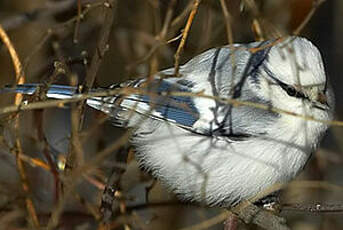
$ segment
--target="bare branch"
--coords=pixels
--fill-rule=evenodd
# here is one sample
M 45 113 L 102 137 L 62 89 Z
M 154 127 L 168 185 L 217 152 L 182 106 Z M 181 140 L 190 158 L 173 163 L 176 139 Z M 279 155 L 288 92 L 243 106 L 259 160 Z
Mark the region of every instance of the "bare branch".
M 5 30 L 12 30 L 21 26 L 29 22 L 31 22 L 39 19 L 43 19 L 65 11 L 69 9 L 75 4 L 77 0 L 62 0 L 64 1 L 59 1 L 55 2 L 49 1 L 41 8 L 36 9 L 30 12 L 21 13 L 21 14 L 10 17 L 5 20 L 1 22 L 0 22 Z
M 137 88 L 120 88 L 122 89 L 107 90 L 102 92 L 90 93 L 86 94 L 78 95 L 69 99 L 41 101 L 29 103 L 22 103 L 19 105 L 12 105 L 0 108 L 0 114 L 6 114 L 16 112 L 38 109 L 56 107 L 64 107 L 65 104 L 73 103 L 85 100 L 92 97 L 101 97 L 117 95 L 124 95 L 135 94 L 142 95 L 159 96 L 151 92 L 147 92 L 146 90 Z M 201 92 L 197 93 L 182 92 L 176 91 L 178 92 L 169 92 L 169 95 L 174 96 L 196 97 L 212 99 L 222 103 L 231 104 L 235 106 L 249 106 L 282 114 L 286 114 L 292 116 L 302 118 L 306 120 L 318 122 L 323 123 L 334 126 L 343 126 L 343 121 L 334 120 L 332 121 L 318 119 L 313 117 L 299 114 L 285 110 L 280 109 L 268 106 L 268 105 L 256 103 L 248 101 L 243 101 L 234 99 L 230 99 L 216 96 L 207 95 Z
M 311 10 L 309 12 L 306 17 L 302 22 L 295 30 L 293 33 L 295 35 L 299 35 L 303 29 L 305 27 L 312 17 L 317 9 L 319 8 L 321 4 L 325 2 L 327 0 L 314 0 L 313 3 Z
M 315 204 L 284 204 L 282 208 L 282 211 L 303 212 L 314 213 L 343 213 L 343 204 L 323 204 L 317 203 Z
M 183 33 L 181 40 L 181 41 L 176 52 L 174 56 L 175 61 L 174 68 L 174 75 L 177 76 L 179 75 L 180 55 L 182 52 L 186 42 L 189 32 L 191 26 L 198 9 L 201 0 L 194 0 L 193 7 L 193 8 L 189 16 L 185 27 Z
M 114 20 L 114 14 L 116 9 L 117 1 L 115 0 L 107 0 L 109 1 L 104 2 L 104 6 L 105 10 L 104 19 L 103 25 L 100 32 L 96 50 L 91 61 L 91 65 L 86 74 L 86 78 L 84 84 L 84 85 L 87 89 L 91 88 L 94 82 L 99 68 L 102 61 L 102 59 L 109 47 L 108 44 L 109 37 L 112 27 Z
M 30 198 L 29 185 L 25 169 L 24 164 L 20 156 L 24 154 L 23 153 L 22 145 L 19 134 L 20 132 L 20 123 L 19 116 L 16 116 L 14 125 L 15 131 L 15 148 L 13 149 L 13 153 L 16 157 L 17 169 L 19 173 L 21 180 L 23 190 L 26 196 L 25 203 L 26 201 L 26 207 L 33 225 L 35 228 L 39 228 L 40 224 L 36 212 L 32 199 Z M 16 82 L 19 84 L 24 84 L 25 80 L 24 74 L 21 62 L 15 49 L 7 34 L 0 24 L 0 38 L 6 46 L 10 53 L 16 74 Z M 16 94 L 15 99 L 15 105 L 20 105 L 23 97 L 21 94 Z

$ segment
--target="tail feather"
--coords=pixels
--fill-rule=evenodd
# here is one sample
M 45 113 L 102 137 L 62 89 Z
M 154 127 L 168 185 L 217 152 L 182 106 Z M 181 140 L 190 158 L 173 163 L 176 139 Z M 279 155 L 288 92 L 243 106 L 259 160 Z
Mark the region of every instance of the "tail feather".
M 52 85 L 46 86 L 42 84 L 21 84 L 23 85 L 18 85 L 11 87 L 12 86 L 7 86 L 4 88 L 0 90 L 0 93 L 19 93 L 28 95 L 32 95 L 34 94 L 40 90 L 42 90 L 46 91 L 46 95 L 48 98 L 63 99 L 67 99 L 78 93 L 77 91 L 77 87 L 61 85 Z
M 178 78 L 170 78 L 166 79 L 157 79 L 151 82 L 147 87 L 146 79 L 138 79 L 133 81 L 129 81 L 119 85 L 113 85 L 106 89 L 93 89 L 92 92 L 102 91 L 104 90 L 125 87 L 141 88 L 143 90 L 141 94 L 115 95 L 99 97 L 91 97 L 86 100 L 87 105 L 95 109 L 103 112 L 110 116 L 114 122 L 116 126 L 129 127 L 135 126 L 141 122 L 141 118 L 146 117 L 158 120 L 167 121 L 175 124 L 181 127 L 192 129 L 194 124 L 200 119 L 200 112 L 193 98 L 190 96 L 167 95 L 171 92 L 192 92 L 195 83 L 182 81 Z M 59 85 L 29 84 L 24 84 L 11 87 L 7 87 L 1 90 L 0 93 L 19 93 L 31 95 L 38 93 L 44 93 L 48 98 L 63 99 L 71 98 L 80 94 L 78 87 Z
M 69 86 L 63 85 L 49 85 L 29 83 L 30 84 L 24 84 L 12 86 L 6 86 L 0 89 L 0 94 L 9 93 L 18 93 L 28 95 L 33 95 L 39 92 L 44 92 L 47 98 L 56 99 L 68 99 L 74 96 L 79 94 L 78 87 Z M 87 105 L 97 110 L 99 110 L 107 114 L 112 117 L 114 121 L 116 126 L 126 126 L 127 120 L 120 116 L 120 111 L 122 110 L 121 106 L 116 104 L 115 101 L 117 97 L 115 95 L 110 97 L 93 97 L 86 100 Z M 119 85 L 111 85 L 110 90 L 115 88 L 120 87 Z M 93 89 L 92 92 L 105 90 L 107 89 Z

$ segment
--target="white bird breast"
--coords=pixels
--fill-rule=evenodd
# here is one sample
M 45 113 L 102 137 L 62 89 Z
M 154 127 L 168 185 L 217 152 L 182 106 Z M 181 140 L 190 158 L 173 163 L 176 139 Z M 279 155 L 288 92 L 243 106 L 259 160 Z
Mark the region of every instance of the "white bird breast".
M 146 123 L 151 122 L 155 123 L 153 132 L 149 135 L 140 136 L 133 139 L 137 149 L 137 156 L 142 165 L 152 171 L 152 173 L 183 199 L 192 200 L 210 205 L 232 206 L 243 199 L 249 199 L 262 194 L 263 192 L 276 186 L 282 185 L 294 178 L 303 167 L 311 153 L 309 149 L 304 149 L 303 145 L 298 144 L 298 140 L 300 129 L 286 129 L 282 126 L 272 138 L 262 137 L 244 141 L 231 142 L 227 140 L 214 137 L 201 136 L 168 124 L 154 121 L 147 121 L 137 131 L 151 129 L 151 124 Z

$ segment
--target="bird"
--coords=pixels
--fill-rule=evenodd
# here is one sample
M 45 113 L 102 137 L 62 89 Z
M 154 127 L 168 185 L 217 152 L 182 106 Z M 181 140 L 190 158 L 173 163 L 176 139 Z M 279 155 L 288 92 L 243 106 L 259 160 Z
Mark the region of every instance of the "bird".
M 176 76 L 174 67 L 158 72 L 151 78 L 140 78 L 113 85 L 107 88 L 91 89 L 90 93 L 105 90 L 126 89 L 125 93 L 118 93 L 91 97 L 86 100 L 87 105 L 108 115 L 115 126 L 132 129 L 130 140 L 136 151 L 136 158 L 142 168 L 150 173 L 182 200 L 194 202 L 209 206 L 226 207 L 233 207 L 244 201 L 262 199 L 264 192 L 276 186 L 287 184 L 299 174 L 318 147 L 334 115 L 334 93 L 326 75 L 322 58 L 319 49 L 306 38 L 295 36 L 290 36 L 277 39 L 241 44 L 233 44 L 208 50 L 196 56 L 181 66 Z M 48 98 L 65 99 L 81 96 L 77 86 L 53 85 L 46 86 L 45 94 Z M 1 91 L 33 95 L 42 84 L 22 84 L 5 88 Z

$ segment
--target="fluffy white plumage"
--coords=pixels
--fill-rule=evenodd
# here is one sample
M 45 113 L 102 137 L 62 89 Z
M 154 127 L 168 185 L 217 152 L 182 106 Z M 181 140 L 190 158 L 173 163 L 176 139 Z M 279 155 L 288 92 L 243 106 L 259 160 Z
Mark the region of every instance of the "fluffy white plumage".
M 212 100 L 195 97 L 194 102 L 199 111 L 200 119 L 193 125 L 195 132 L 191 132 L 174 124 L 148 119 L 138 126 L 136 133 L 132 140 L 137 149 L 137 155 L 141 165 L 151 171 L 154 176 L 158 178 L 183 199 L 192 200 L 210 205 L 232 206 L 244 199 L 252 199 L 256 196 L 260 196 L 277 185 L 285 184 L 292 179 L 301 171 L 318 144 L 327 128 L 325 124 L 281 113 L 277 114 L 252 108 L 233 108 L 232 117 L 232 124 L 225 123 L 224 129 L 228 129 L 232 126 L 249 126 L 238 129 L 238 140 L 234 137 L 219 135 L 200 135 L 196 132 L 202 128 L 215 130 L 218 125 L 212 123 L 215 118 L 221 120 L 225 113 L 214 113 L 216 103 Z M 246 100 L 270 105 L 271 107 L 322 120 L 331 120 L 333 115 L 333 94 L 327 82 L 320 53 L 307 39 L 293 37 L 273 46 L 262 60 L 255 80 L 248 76 L 242 87 L 241 94 L 237 99 Z M 213 95 L 211 82 L 209 78 L 215 54 L 215 50 L 210 50 L 190 61 L 181 68 L 181 73 L 183 78 L 196 83 L 191 92 L 203 92 L 208 95 Z M 234 74 L 230 66 L 231 59 L 222 60 L 224 66 L 214 67 L 218 79 L 222 81 L 218 87 L 218 96 L 228 98 L 232 95 L 231 80 L 235 75 L 235 85 L 242 79 L 252 54 L 243 46 L 236 46 L 240 50 L 235 54 L 236 69 Z M 281 87 L 274 78 L 303 92 L 308 99 L 288 95 L 286 90 Z M 325 94 L 327 100 L 323 103 L 318 102 L 318 96 L 320 92 Z M 225 48 L 224 56 L 232 52 L 229 48 Z M 259 46 L 262 44 L 254 43 L 247 47 Z M 163 72 L 169 74 L 174 70 Z M 315 104 L 321 107 L 316 109 Z
M 181 77 L 173 77 L 174 69 L 167 69 L 157 74 L 152 82 L 148 82 L 144 79 L 128 82 L 124 86 L 138 88 L 147 93 L 122 96 L 116 96 L 88 99 L 87 104 L 110 115 L 116 125 L 135 128 L 134 134 L 131 139 L 137 150 L 137 157 L 142 167 L 148 170 L 177 194 L 181 199 L 195 201 L 209 205 L 230 207 L 245 199 L 253 199 L 276 185 L 285 184 L 296 176 L 303 168 L 311 155 L 316 149 L 323 135 L 328 128 L 328 124 L 274 111 L 277 109 L 326 121 L 332 120 L 334 107 L 334 97 L 325 73 L 321 56 L 317 48 L 305 38 L 290 37 L 285 39 L 245 44 L 237 44 L 232 47 L 226 47 L 211 49 L 195 57 L 180 68 Z M 74 96 L 76 92 L 74 87 L 51 86 L 46 96 L 61 98 Z M 235 106 L 213 98 L 232 99 L 266 105 L 275 110 L 246 106 Z M 14 89 L 15 92 L 32 94 L 38 85 L 23 85 Z M 210 97 L 190 96 L 199 92 Z M 175 92 L 184 93 L 176 96 Z

